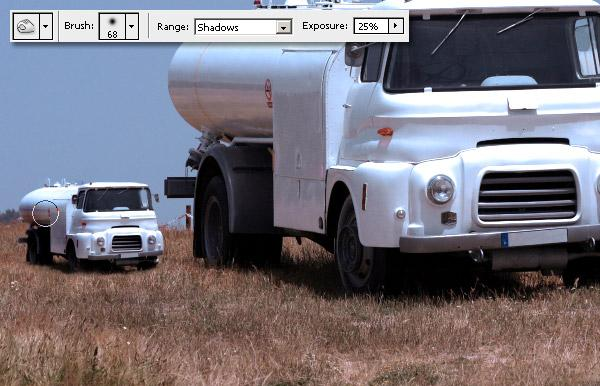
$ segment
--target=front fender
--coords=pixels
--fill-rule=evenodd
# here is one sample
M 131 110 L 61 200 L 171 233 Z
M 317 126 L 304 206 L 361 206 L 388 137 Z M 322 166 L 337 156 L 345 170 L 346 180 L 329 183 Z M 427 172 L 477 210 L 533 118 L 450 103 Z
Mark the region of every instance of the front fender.
M 208 183 L 203 174 L 208 171 L 207 166 L 211 159 L 216 162 L 225 182 L 228 199 L 229 219 L 229 228 L 231 233 L 265 234 L 273 234 L 278 233 L 273 224 L 273 177 L 272 158 L 266 147 L 260 146 L 233 146 L 215 145 L 208 150 L 200 164 L 197 180 L 195 206 L 199 203 L 204 186 Z
M 396 215 L 397 210 L 402 209 L 408 212 L 409 192 L 408 182 L 413 165 L 406 163 L 382 163 L 366 162 L 355 168 L 345 167 L 334 167 L 329 170 L 327 185 L 327 200 L 329 209 L 331 191 L 337 182 L 343 182 L 347 187 L 352 198 L 356 215 L 360 241 L 364 246 L 373 247 L 397 248 L 399 237 L 403 234 L 403 230 L 408 226 L 408 215 L 400 219 Z M 364 211 L 362 207 L 363 197 L 363 184 L 366 184 L 366 193 Z

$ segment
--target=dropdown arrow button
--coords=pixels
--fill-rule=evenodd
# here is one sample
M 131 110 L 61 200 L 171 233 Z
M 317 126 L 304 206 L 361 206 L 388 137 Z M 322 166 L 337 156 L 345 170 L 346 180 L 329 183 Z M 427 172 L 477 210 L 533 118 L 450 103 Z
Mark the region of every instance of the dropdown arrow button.
M 139 40 L 139 30 L 140 26 L 139 21 L 139 13 L 126 13 L 125 16 L 124 27 L 125 31 L 125 40 Z
M 276 33 L 279 34 L 291 34 L 291 20 L 277 20 L 276 26 L 277 25 Z

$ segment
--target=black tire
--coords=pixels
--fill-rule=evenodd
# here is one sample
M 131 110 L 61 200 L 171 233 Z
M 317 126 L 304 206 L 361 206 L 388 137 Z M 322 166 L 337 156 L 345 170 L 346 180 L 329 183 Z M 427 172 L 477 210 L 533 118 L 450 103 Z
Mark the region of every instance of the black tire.
M 229 228 L 228 198 L 224 181 L 221 176 L 214 176 L 207 185 L 202 198 L 201 209 L 202 218 L 200 224 L 202 243 L 202 254 L 205 259 L 207 266 L 217 267 L 230 265 L 234 263 L 251 264 L 259 266 L 277 265 L 281 260 L 282 237 L 277 235 L 243 234 L 231 234 Z
M 27 232 L 28 234 L 26 261 L 34 265 L 48 265 L 53 263 L 53 257 L 50 251 L 50 234 L 49 230 L 41 228 L 43 229 L 31 229 Z
M 579 275 L 576 273 L 572 271 L 574 270 L 565 269 L 562 274 L 562 278 L 564 286 L 567 288 L 572 288 L 576 286 L 576 285 L 579 286 Z
M 386 271 L 386 257 L 385 250 L 377 248 L 371 248 L 365 247 L 360 243 L 355 213 L 351 197 L 348 197 L 342 207 L 340 214 L 335 244 L 335 252 L 336 260 L 342 283 L 346 292 L 351 294 L 366 293 L 375 293 L 383 291 L 385 287 Z
M 568 288 L 579 287 L 600 284 L 600 258 L 593 256 L 595 257 L 584 257 L 569 262 L 566 269 L 562 273 L 563 284 Z
M 69 267 L 69 271 L 73 273 L 76 272 L 80 271 L 82 267 L 81 261 L 78 257 L 77 259 L 76 251 L 73 245 L 69 244 L 66 255 L 68 261 Z
M 137 266 L 138 270 L 148 270 L 156 268 L 158 264 L 158 258 L 156 257 L 155 256 L 152 260 L 140 262 Z
M 27 241 L 26 261 L 34 265 L 38 264 L 38 246 L 37 248 L 38 243 L 37 236 L 33 233 L 29 233 Z
M 202 198 L 201 214 L 202 216 L 201 220 L 202 254 L 208 266 L 219 266 L 230 265 L 234 259 L 234 236 L 229 232 L 228 213 L 228 202 L 225 184 L 221 176 L 214 176 L 207 185 Z
M 36 231 L 38 237 L 37 239 L 39 243 L 38 256 L 38 264 L 45 265 L 51 265 L 53 262 L 53 256 L 51 252 L 51 245 L 50 247 L 51 242 L 50 238 L 51 236 L 51 232 L 50 228 L 41 228 Z

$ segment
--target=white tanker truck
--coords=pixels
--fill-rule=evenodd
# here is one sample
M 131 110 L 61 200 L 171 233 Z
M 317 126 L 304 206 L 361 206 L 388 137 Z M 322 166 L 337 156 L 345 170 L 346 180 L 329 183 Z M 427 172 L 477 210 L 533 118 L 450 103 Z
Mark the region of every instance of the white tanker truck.
M 96 182 L 82 185 L 58 184 L 34 190 L 23 197 L 19 209 L 22 220 L 30 225 L 26 237 L 20 240 L 27 244 L 26 260 L 32 264 L 51 264 L 55 255 L 64 257 L 68 260 L 70 269 L 75 272 L 84 261 L 109 261 L 117 265 L 137 265 L 141 268 L 149 268 L 158 264 L 158 258 L 163 252 L 164 245 L 162 233 L 158 229 L 156 214 L 153 209 L 150 191 L 147 185 L 136 183 L 104 183 Z
M 444 252 L 448 259 L 463 255 L 492 270 L 562 272 L 566 283 L 585 277 L 598 266 L 596 240 L 600 239 L 600 64 L 599 57 L 600 5 L 592 0 L 467 0 L 444 2 L 430 0 L 386 1 L 372 7 L 376 9 L 409 9 L 411 43 L 363 44 L 184 44 L 176 51 L 169 72 L 169 91 L 175 108 L 188 123 L 203 133 L 199 147 L 191 151 L 186 165 L 198 171 L 195 178 L 169 177 L 164 182 L 167 197 L 194 197 L 194 254 L 214 266 L 249 257 L 278 260 L 283 236 L 307 236 L 335 253 L 343 285 L 351 292 L 378 291 L 391 279 L 385 272 L 391 260 Z

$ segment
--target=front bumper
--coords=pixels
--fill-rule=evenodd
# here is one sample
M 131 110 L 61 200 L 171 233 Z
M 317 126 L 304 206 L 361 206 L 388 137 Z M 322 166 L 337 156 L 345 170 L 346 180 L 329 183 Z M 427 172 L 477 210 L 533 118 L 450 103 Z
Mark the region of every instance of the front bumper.
M 116 260 L 125 261 L 132 261 L 136 259 L 148 260 L 145 258 L 152 257 L 157 257 L 163 254 L 163 250 L 156 250 L 158 251 L 143 252 L 113 253 L 109 254 L 95 255 L 89 255 L 88 260 L 100 261 L 101 260 L 111 260 L 118 261 Z M 128 257 L 132 255 L 134 254 L 137 256 Z
M 506 244 L 507 236 L 512 233 L 520 233 L 562 229 L 566 229 L 566 243 L 573 243 L 585 242 L 592 238 L 596 240 L 600 240 L 600 225 L 581 225 L 579 226 L 572 226 L 552 228 L 541 228 L 522 231 L 498 232 L 471 233 L 467 234 L 434 236 L 402 236 L 399 240 L 399 248 L 401 252 L 410 253 L 440 253 L 455 252 L 484 249 L 489 250 L 511 248 L 511 246 Z M 543 245 L 565 243 L 561 240 L 553 242 L 546 242 L 538 245 Z

